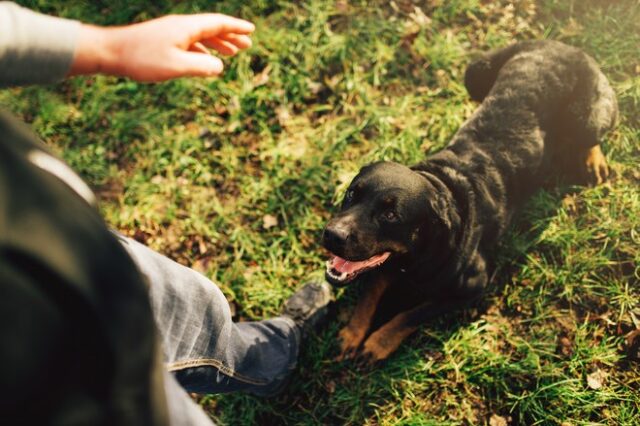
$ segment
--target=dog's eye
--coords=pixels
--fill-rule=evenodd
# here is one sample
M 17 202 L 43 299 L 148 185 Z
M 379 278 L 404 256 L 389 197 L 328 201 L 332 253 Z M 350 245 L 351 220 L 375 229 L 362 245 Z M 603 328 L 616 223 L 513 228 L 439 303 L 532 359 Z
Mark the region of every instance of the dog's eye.
M 397 214 L 393 211 L 387 211 L 381 216 L 388 222 L 395 222 L 398 218 Z
M 350 189 L 346 192 L 344 200 L 348 202 L 351 201 L 352 201 L 354 194 L 354 190 Z

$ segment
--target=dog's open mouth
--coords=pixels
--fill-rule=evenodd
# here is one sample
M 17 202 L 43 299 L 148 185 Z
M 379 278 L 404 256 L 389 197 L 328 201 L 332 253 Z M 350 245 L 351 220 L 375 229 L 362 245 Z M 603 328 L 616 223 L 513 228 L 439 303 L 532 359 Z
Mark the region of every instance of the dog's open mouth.
M 372 256 L 371 258 L 361 261 L 351 261 L 332 255 L 331 259 L 326 262 L 326 274 L 330 281 L 336 284 L 344 284 L 349 282 L 356 278 L 359 274 L 376 267 L 385 262 L 391 254 L 390 252 L 384 252 L 384 253 Z

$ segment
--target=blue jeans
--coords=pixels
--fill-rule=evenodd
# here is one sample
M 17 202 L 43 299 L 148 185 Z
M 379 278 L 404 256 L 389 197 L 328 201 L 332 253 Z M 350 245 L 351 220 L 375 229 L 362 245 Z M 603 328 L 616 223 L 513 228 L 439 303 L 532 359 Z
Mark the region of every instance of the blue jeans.
M 268 395 L 282 386 L 296 365 L 300 338 L 299 329 L 289 317 L 279 317 L 264 321 L 234 323 L 231 318 L 229 304 L 218 287 L 206 277 L 163 256 L 129 238 L 118 236 L 123 245 L 148 281 L 151 303 L 162 344 L 166 369 L 165 384 L 172 425 L 199 425 L 212 424 L 202 409 L 193 402 L 185 391 L 200 393 L 219 393 L 235 391 L 244 391 L 259 395 Z

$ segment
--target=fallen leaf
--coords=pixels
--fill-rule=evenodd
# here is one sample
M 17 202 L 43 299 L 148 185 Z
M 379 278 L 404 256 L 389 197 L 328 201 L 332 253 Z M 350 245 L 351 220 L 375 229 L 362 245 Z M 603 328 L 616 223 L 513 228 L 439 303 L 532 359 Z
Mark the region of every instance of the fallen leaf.
M 208 267 L 211 261 L 211 257 L 203 257 L 205 258 L 197 259 L 191 266 L 191 268 L 196 271 L 201 273 L 202 274 L 206 274 L 208 269 Z
M 630 360 L 638 362 L 640 361 L 640 329 L 632 331 L 626 335 L 626 343 L 627 355 Z
M 308 81 L 307 86 L 310 92 L 316 95 L 321 92 L 323 88 L 323 84 L 319 82 L 312 81 Z
M 226 106 L 225 105 L 217 104 L 214 107 L 214 111 L 219 115 L 228 115 L 229 112 Z
M 408 15 L 413 24 L 420 28 L 426 28 L 430 26 L 432 22 L 432 19 L 424 13 L 424 11 L 419 7 L 415 5 L 413 12 Z
M 589 388 L 596 390 L 602 388 L 605 380 L 607 376 L 607 373 L 603 371 L 598 369 L 587 376 L 587 384 Z
M 263 85 L 267 83 L 269 81 L 269 77 L 271 69 L 271 65 L 267 65 L 260 73 L 255 75 L 253 79 L 253 83 L 254 87 L 258 87 Z
M 289 120 L 291 120 L 291 115 L 289 111 L 286 106 L 280 106 L 276 108 L 276 114 L 278 121 L 281 126 L 285 127 Z
M 326 385 L 326 389 L 329 394 L 331 394 L 335 393 L 336 387 L 336 382 L 334 381 L 329 381 Z
M 401 41 L 400 45 L 403 49 L 410 50 L 411 50 L 412 45 L 413 43 L 420 33 L 419 31 L 414 31 L 404 35 L 401 39 Z
M 570 357 L 573 353 L 574 349 L 573 348 L 573 342 L 566 336 L 561 336 L 558 340 L 557 348 L 557 352 L 562 355 L 566 357 Z
M 205 242 L 201 239 L 199 242 L 198 246 L 200 254 L 205 254 L 207 250 L 207 246 Z
M 491 426 L 508 426 L 508 419 L 499 415 L 495 414 L 494 414 L 490 417 L 489 424 Z
M 275 216 L 268 214 L 267 214 L 263 216 L 263 228 L 265 229 L 269 229 L 278 225 L 278 220 Z

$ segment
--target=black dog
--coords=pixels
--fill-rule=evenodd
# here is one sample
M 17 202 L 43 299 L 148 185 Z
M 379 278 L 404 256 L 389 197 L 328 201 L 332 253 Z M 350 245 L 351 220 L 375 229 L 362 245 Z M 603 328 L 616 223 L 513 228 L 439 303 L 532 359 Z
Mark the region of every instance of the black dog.
M 334 255 L 327 264 L 326 278 L 333 284 L 345 284 L 369 269 L 366 285 L 349 324 L 340 331 L 342 359 L 358 355 L 372 361 L 385 359 L 422 323 L 446 312 L 464 307 L 480 295 L 488 282 L 491 256 L 518 208 L 550 177 L 562 175 L 580 179 L 582 183 L 601 183 L 609 173 L 599 145 L 604 134 L 613 127 L 617 114 L 617 103 L 611 87 L 593 59 L 578 49 L 553 41 L 534 41 L 520 43 L 487 54 L 472 63 L 466 71 L 465 84 L 472 99 L 483 102 L 475 113 L 458 131 L 448 146 L 424 162 L 410 168 L 393 162 L 380 162 L 363 167 L 347 190 L 341 210 L 325 227 L 322 244 Z M 401 305 L 379 329 L 371 330 L 376 311 L 386 298 L 401 299 Z

